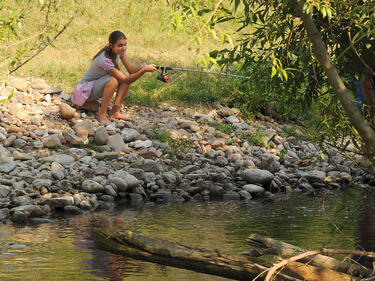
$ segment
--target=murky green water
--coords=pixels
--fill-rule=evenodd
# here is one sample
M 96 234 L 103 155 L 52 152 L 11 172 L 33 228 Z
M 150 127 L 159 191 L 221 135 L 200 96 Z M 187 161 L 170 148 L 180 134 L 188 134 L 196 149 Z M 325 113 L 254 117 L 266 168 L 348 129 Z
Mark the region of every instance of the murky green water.
M 253 201 L 248 203 L 240 202 L 216 202 L 171 204 L 139 209 L 124 208 L 103 214 L 111 217 L 115 216 L 123 218 L 127 229 L 144 233 L 195 246 L 220 249 L 235 252 L 248 251 L 249 247 L 245 240 L 250 233 L 257 233 L 310 249 L 316 249 L 321 247 L 354 249 L 356 244 L 360 239 L 364 242 L 374 241 L 373 196 L 364 197 L 360 192 L 347 195 L 330 196 L 323 202 L 322 198 L 316 198 L 296 196 L 274 202 Z M 89 237 L 92 215 L 87 215 L 78 217 L 56 219 L 53 223 L 36 226 L 17 227 L 9 226 L 0 227 L 0 280 L 226 280 L 226 279 L 174 268 L 134 260 L 129 258 L 116 256 L 96 249 Z M 335 221 L 334 226 L 329 220 Z

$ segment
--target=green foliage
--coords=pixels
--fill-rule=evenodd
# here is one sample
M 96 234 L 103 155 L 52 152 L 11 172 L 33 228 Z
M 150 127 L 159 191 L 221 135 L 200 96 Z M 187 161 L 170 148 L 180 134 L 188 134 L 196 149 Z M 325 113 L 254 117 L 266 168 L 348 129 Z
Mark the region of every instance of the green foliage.
M 270 145 L 266 138 L 266 134 L 265 131 L 259 128 L 257 128 L 256 132 L 252 133 L 248 132 L 244 133 L 242 133 L 241 138 L 245 140 L 250 144 L 257 146 L 268 148 Z
M 87 149 L 88 150 L 92 152 L 92 151 L 99 152 L 100 152 L 100 149 L 96 143 L 89 140 L 87 143 L 78 145 L 79 148 Z
M 148 136 L 151 139 L 160 141 L 160 142 L 168 144 L 168 146 L 165 150 L 164 152 L 168 153 L 171 157 L 173 157 L 185 154 L 189 152 L 192 148 L 192 141 L 186 138 L 176 138 L 172 137 L 170 132 L 168 130 L 160 129 L 155 129 L 152 134 Z
M 224 123 L 211 123 L 210 126 L 224 133 L 229 135 L 233 132 L 234 132 L 236 128 L 233 125 Z

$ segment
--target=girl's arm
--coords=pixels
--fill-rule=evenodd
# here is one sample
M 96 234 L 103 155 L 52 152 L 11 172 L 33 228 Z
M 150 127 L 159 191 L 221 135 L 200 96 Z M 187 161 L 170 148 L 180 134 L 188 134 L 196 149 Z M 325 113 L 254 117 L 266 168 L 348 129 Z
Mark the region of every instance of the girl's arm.
M 139 65 L 141 66 L 136 66 L 132 65 L 130 61 L 126 55 L 127 54 L 125 54 L 121 56 L 121 60 L 125 67 L 128 71 L 131 74 L 135 73 L 142 69 L 145 65 L 146 64 Z
M 156 70 L 155 65 L 151 64 L 150 65 L 146 65 L 141 68 L 136 72 L 131 74 L 129 70 L 130 75 L 126 75 L 122 72 L 116 68 L 113 68 L 109 70 L 109 73 L 118 80 L 124 83 L 129 84 L 134 82 L 141 77 L 144 73 L 148 72 L 152 72 Z

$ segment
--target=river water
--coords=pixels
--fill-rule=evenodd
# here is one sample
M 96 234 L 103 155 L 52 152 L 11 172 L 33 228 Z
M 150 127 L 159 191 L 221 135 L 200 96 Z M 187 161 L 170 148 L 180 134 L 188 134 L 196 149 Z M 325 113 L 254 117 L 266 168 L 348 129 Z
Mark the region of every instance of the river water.
M 250 250 L 245 240 L 253 232 L 309 249 L 330 248 L 355 249 L 355 243 L 361 242 L 364 246 L 374 240 L 374 196 L 370 193 L 366 194 L 357 190 L 350 190 L 344 193 L 336 194 L 332 193 L 323 197 L 292 196 L 280 195 L 273 201 L 256 200 L 248 202 L 196 202 L 168 204 L 153 206 L 149 204 L 138 208 L 124 207 L 100 214 L 100 219 L 106 218 L 118 224 L 122 224 L 126 229 L 164 238 L 185 244 L 213 249 L 216 248 L 237 253 Z M 93 222 L 98 220 L 98 215 L 86 214 L 81 216 L 55 218 L 52 223 L 32 226 L 17 227 L 10 225 L 0 226 L 0 280 L 228 280 L 228 279 L 140 261 L 115 255 L 96 249 L 89 235 Z

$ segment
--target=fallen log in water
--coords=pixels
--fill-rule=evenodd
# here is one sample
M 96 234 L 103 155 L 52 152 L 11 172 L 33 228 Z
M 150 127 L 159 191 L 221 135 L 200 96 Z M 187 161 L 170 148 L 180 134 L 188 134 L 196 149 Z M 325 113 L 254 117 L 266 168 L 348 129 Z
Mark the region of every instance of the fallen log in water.
M 217 250 L 211 250 L 192 247 L 168 241 L 163 239 L 146 236 L 127 231 L 119 234 L 111 234 L 96 230 L 94 234 L 95 243 L 98 248 L 114 253 L 142 260 L 176 267 L 233 279 L 242 280 L 252 280 L 269 269 L 259 264 L 259 260 L 241 255 L 232 254 Z M 276 280 L 291 280 L 296 281 L 297 279 L 280 274 Z
M 212 250 L 196 247 L 192 247 L 158 238 L 137 234 L 129 231 L 118 233 L 103 232 L 97 229 L 94 233 L 95 242 L 98 248 L 114 253 L 142 260 L 176 267 L 219 276 L 240 280 L 251 280 L 258 278 L 257 280 L 264 280 L 264 275 L 269 269 L 261 259 L 241 255 L 228 253 L 216 249 Z M 273 276 L 274 280 L 309 280 L 330 281 L 359 280 L 349 275 L 329 269 L 315 267 L 296 262 L 285 265 L 283 272 Z
M 308 252 L 308 250 L 300 248 L 296 246 L 280 241 L 271 238 L 256 234 L 252 234 L 248 237 L 247 241 L 254 249 L 252 252 L 252 256 L 259 256 L 267 254 L 278 255 L 284 258 L 292 257 L 300 254 Z M 306 257 L 299 260 L 301 262 L 303 262 L 320 267 L 328 268 L 337 271 L 355 276 L 359 276 L 363 277 L 368 276 L 373 272 L 371 270 L 362 266 L 358 264 L 341 261 L 331 257 L 320 254 L 316 254 L 318 255 Z

